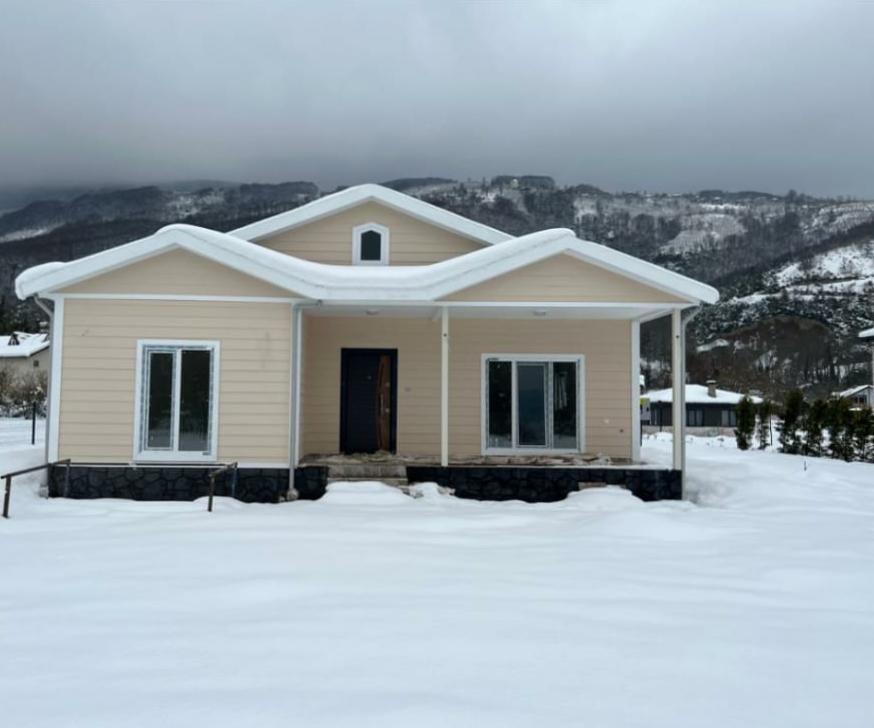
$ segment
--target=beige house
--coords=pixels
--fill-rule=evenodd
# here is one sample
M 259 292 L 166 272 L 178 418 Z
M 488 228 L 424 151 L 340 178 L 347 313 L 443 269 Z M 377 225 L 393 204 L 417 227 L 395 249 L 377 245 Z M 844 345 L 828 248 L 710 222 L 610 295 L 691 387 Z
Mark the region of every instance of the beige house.
M 149 237 L 72 262 L 44 264 L 23 272 L 16 282 L 19 297 L 52 301 L 52 367 L 47 458 L 72 460 L 95 494 L 117 494 L 121 478 L 137 496 L 134 473 L 150 473 L 152 481 L 164 482 L 184 469 L 190 482 L 221 463 L 238 463 L 235 483 L 250 500 L 252 488 L 278 492 L 328 478 L 340 454 L 391 453 L 375 460 L 406 469 L 406 476 L 460 483 L 484 478 L 483 469 L 518 466 L 521 481 L 566 477 L 580 483 L 647 480 L 646 471 L 666 471 L 640 461 L 639 444 L 639 331 L 641 322 L 668 315 L 673 321 L 676 406 L 682 411 L 684 312 L 719 296 L 714 288 L 558 229 L 515 237 L 386 188 L 362 184 L 225 234 L 189 225 L 170 225 Z M 678 438 L 671 469 L 678 483 L 683 466 L 682 438 Z M 158 495 L 183 497 L 169 486 Z

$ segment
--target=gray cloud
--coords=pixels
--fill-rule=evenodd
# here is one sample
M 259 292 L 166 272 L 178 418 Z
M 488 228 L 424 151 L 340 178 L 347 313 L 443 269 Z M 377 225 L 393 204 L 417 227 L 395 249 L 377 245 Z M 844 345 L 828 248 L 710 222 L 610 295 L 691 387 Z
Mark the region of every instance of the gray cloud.
M 595 2 L 169 2 L 7 3 L 0 1 L 0 184 L 135 182 L 198 178 L 257 180 L 311 179 L 325 186 L 401 176 L 438 175 L 460 178 L 506 173 L 550 173 L 563 183 L 587 181 L 611 189 L 686 190 L 713 187 L 783 191 L 792 188 L 823 194 L 874 195 L 874 51 L 870 42 L 874 3 L 797 0 L 771 3 Z

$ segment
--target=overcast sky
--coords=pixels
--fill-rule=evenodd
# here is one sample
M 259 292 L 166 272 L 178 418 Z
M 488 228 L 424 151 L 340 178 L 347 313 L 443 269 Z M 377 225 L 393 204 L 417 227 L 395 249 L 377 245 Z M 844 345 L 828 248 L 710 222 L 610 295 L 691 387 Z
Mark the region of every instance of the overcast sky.
M 483 177 L 501 173 L 548 173 L 562 183 L 588 182 L 608 189 L 682 191 L 716 187 L 874 196 L 874 2 L 864 1 L 578 2 L 377 2 L 185 2 L 0 0 L 0 186 L 52 183 L 133 183 L 201 178 L 249 181 L 312 180 L 324 187 L 405 176 Z

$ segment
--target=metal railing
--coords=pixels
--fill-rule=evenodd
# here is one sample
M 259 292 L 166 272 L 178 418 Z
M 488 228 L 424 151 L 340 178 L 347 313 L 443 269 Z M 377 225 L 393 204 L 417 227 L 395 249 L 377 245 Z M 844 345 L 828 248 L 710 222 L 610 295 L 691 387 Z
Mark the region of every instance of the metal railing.
M 232 490 L 235 490 L 238 464 L 237 461 L 223 466 L 222 466 L 210 472 L 209 477 L 209 487 L 208 508 L 208 512 L 212 512 L 215 488 L 215 484 L 217 477 L 229 471 L 233 472 L 233 477 Z
M 17 476 L 35 472 L 43 469 L 47 469 L 57 465 L 65 465 L 66 469 L 65 480 L 66 480 L 65 493 L 69 484 L 71 459 L 64 459 L 4 474 L 0 478 L 4 478 L 5 484 L 2 517 L 8 519 L 11 494 L 12 479 Z

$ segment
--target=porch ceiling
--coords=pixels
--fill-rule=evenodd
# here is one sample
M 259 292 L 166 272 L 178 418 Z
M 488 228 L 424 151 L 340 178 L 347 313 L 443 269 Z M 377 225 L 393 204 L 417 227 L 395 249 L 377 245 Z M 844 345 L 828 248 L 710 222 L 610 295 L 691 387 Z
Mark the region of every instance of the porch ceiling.
M 599 319 L 632 320 L 668 315 L 675 306 L 663 303 L 635 303 L 631 304 L 615 303 L 516 302 L 487 304 L 479 303 L 453 303 L 447 304 L 395 305 L 382 303 L 345 305 L 325 304 L 304 307 L 307 316 L 431 318 L 438 318 L 445 306 L 452 318 L 485 318 L 526 320 L 531 319 Z

